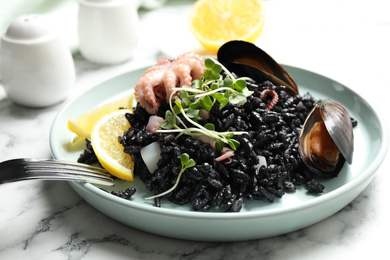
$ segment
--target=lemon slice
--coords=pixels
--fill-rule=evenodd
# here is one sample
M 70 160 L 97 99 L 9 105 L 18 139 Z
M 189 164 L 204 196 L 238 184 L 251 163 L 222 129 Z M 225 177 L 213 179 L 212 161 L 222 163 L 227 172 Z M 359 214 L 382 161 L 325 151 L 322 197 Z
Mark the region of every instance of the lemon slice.
M 103 117 L 93 126 L 91 134 L 91 143 L 95 153 L 101 165 L 111 174 L 121 179 L 132 181 L 133 177 L 134 164 L 132 156 L 123 152 L 124 148 L 118 141 L 118 136 L 123 135 L 124 131 L 128 129 L 131 126 L 125 116 L 130 110 L 121 110 L 119 111 L 113 112 Z
M 119 99 L 102 105 L 92 110 L 88 111 L 84 113 L 79 117 L 75 119 L 69 119 L 67 126 L 69 130 L 75 133 L 79 136 L 85 138 L 90 138 L 91 132 L 93 127 L 96 123 L 100 119 L 104 116 L 120 109 L 120 107 L 129 107 L 131 111 L 134 98 L 133 91 L 132 94 L 123 97 Z
M 198 0 L 193 6 L 190 12 L 189 19 L 189 26 L 190 30 L 197 40 L 208 50 L 215 52 L 226 42 L 232 40 L 244 40 L 249 42 L 253 42 L 259 37 L 264 25 L 265 15 L 264 4 L 264 0 Z

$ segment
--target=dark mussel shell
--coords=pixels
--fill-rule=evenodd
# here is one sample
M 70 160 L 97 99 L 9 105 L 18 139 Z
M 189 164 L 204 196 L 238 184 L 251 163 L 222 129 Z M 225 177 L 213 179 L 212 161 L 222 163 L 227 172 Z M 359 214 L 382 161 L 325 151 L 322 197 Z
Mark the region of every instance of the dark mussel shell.
M 277 63 L 274 59 L 261 49 L 254 44 L 244 41 L 237 41 L 230 41 L 221 46 L 217 55 L 219 61 L 228 69 L 234 72 L 240 76 L 246 76 L 251 78 L 256 81 L 260 82 L 268 80 L 277 85 L 284 85 L 290 90 L 290 94 L 295 95 L 299 94 L 298 87 L 290 75 L 286 72 L 282 66 Z
M 351 165 L 354 148 L 354 138 L 350 115 L 346 109 L 340 103 L 327 99 L 318 102 L 306 119 L 302 129 L 299 141 L 299 151 L 301 159 L 306 165 L 310 171 L 319 176 L 328 178 L 337 176 L 346 161 Z M 336 148 L 339 152 L 339 159 L 333 163 L 329 164 L 318 157 L 315 154 L 311 149 L 311 144 L 308 138 L 309 138 L 317 123 L 321 123 L 322 121 L 330 139 L 325 145 L 329 148 L 329 143 L 333 141 Z M 321 151 L 331 151 L 326 148 Z

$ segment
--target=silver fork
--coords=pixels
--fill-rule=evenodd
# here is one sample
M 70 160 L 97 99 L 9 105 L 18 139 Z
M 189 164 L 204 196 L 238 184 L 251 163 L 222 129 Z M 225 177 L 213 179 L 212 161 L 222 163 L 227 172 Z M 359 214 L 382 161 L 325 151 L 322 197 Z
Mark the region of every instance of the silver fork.
M 106 170 L 85 164 L 51 159 L 37 159 L 19 158 L 21 159 L 16 159 L 0 162 L 0 184 L 18 181 L 35 179 L 58 180 L 72 181 L 87 182 L 111 186 L 114 185 L 113 180 L 107 172 Z

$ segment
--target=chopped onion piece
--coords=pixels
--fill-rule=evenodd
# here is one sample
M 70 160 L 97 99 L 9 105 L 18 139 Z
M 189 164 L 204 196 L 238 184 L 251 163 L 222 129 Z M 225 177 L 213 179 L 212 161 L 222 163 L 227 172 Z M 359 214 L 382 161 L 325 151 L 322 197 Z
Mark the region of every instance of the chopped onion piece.
M 158 168 L 157 164 L 159 160 L 161 157 L 161 150 L 160 146 L 158 142 L 154 142 L 142 148 L 140 152 L 142 158 L 150 173 L 154 173 Z
M 260 169 L 262 165 L 263 166 L 267 167 L 267 165 L 266 158 L 263 156 L 259 155 L 257 156 L 259 159 L 259 164 L 258 164 L 254 166 L 256 169 Z

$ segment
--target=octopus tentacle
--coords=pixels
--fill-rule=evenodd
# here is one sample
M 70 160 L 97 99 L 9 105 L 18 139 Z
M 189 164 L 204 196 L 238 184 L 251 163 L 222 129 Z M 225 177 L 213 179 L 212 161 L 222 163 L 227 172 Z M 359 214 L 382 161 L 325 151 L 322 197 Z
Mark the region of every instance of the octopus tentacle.
M 204 59 L 200 56 L 192 52 L 188 52 L 181 55 L 174 60 L 165 59 L 165 58 L 159 60 L 156 65 L 146 70 L 140 79 L 136 84 L 135 93 L 136 98 L 141 105 L 151 114 L 156 114 L 158 110 L 160 103 L 164 101 L 164 97 L 168 101 L 174 87 L 191 86 L 192 80 L 201 78 L 205 70 L 204 63 Z
M 165 58 L 161 58 L 163 59 L 159 59 L 157 63 L 157 65 L 169 64 L 173 61 L 172 60 Z
M 186 58 L 182 58 L 180 61 L 180 63 L 189 67 L 191 71 L 191 77 L 194 79 L 200 79 L 205 71 L 203 63 L 195 59 Z
M 155 87 L 160 86 L 158 85 L 163 85 L 163 75 L 164 74 L 159 71 L 153 71 L 153 72 L 143 76 L 136 84 L 135 91 L 135 95 L 139 103 L 150 113 L 158 110 L 159 104 L 157 101 L 157 99 L 155 91 Z
M 173 88 L 175 88 L 179 82 L 179 80 L 176 74 L 173 72 L 169 70 L 164 73 L 164 84 L 166 95 L 166 96 L 165 100 L 169 100 L 170 97 L 173 91 Z
M 154 71 L 156 71 L 165 70 L 169 68 L 169 64 L 159 64 L 161 65 L 156 65 L 152 67 L 151 67 L 145 71 L 143 75 L 149 74 L 150 73 Z
M 190 58 L 195 59 L 202 63 L 204 62 L 204 59 L 199 55 L 193 52 L 187 52 L 185 53 L 184 53 L 178 56 L 176 60 L 181 60 L 183 58 Z
M 187 52 L 178 56 L 176 60 L 174 60 L 178 63 L 184 64 L 188 66 L 190 66 L 191 69 L 195 79 L 200 79 L 202 76 L 205 70 L 204 63 L 204 59 L 199 55 L 195 53 L 191 52 Z
M 221 152 L 222 155 L 216 158 L 215 160 L 218 162 L 222 161 L 226 159 L 228 160 L 224 163 L 226 164 L 230 164 L 232 162 L 232 158 L 230 157 L 233 157 L 235 155 L 233 150 L 229 149 L 231 148 L 224 147 Z
M 270 95 L 272 97 L 271 101 L 267 104 L 265 109 L 267 110 L 271 110 L 277 103 L 279 99 L 278 95 L 274 90 L 266 89 L 267 90 L 263 90 L 260 95 L 260 99 L 264 100 L 267 95 Z
M 177 64 L 172 67 L 172 71 L 176 74 L 180 81 L 180 86 L 191 86 L 193 78 L 191 76 L 191 70 L 189 67 L 182 64 Z

